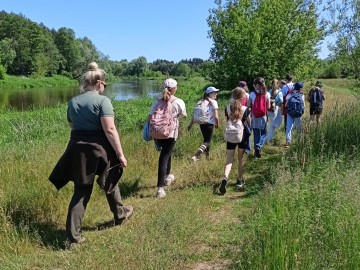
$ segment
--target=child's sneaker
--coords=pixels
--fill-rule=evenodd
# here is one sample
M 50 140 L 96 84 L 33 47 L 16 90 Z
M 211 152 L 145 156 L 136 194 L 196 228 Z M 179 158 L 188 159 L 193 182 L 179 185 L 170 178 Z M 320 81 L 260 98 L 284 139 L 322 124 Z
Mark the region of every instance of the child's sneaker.
M 245 183 L 243 179 L 238 179 L 236 183 L 236 187 L 239 189 L 245 188 L 244 187 Z
M 165 180 L 165 184 L 166 186 L 170 186 L 171 184 L 175 179 L 174 175 L 170 174 L 166 176 Z
M 199 159 L 197 156 L 193 156 L 191 159 L 193 161 L 195 162 L 200 160 Z
M 261 149 L 258 147 L 256 147 L 254 152 L 254 156 L 258 158 L 261 158 Z
M 166 196 L 166 194 L 165 190 L 161 187 L 159 188 L 158 189 L 156 196 L 158 198 L 162 198 Z
M 223 196 L 226 192 L 227 179 L 225 176 L 224 178 L 221 182 L 219 189 L 219 191 Z

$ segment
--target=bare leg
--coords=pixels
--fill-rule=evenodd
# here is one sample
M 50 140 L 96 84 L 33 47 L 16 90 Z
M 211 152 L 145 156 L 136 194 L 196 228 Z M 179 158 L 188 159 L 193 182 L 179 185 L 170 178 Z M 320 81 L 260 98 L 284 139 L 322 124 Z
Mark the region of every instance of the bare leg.
M 224 170 L 224 177 L 220 184 L 219 191 L 221 194 L 225 194 L 226 192 L 226 188 L 228 177 L 230 173 L 234 159 L 235 149 L 229 150 L 227 148 L 226 153 L 226 162 Z
M 227 179 L 229 175 L 232 167 L 232 162 L 233 164 L 234 158 L 235 150 L 226 150 L 226 162 L 225 166 L 224 175 Z
M 243 159 L 244 153 L 244 149 L 238 149 L 238 178 L 240 181 L 243 177 L 244 167 L 243 169 L 244 165 L 244 161 Z
M 310 124 L 313 124 L 315 119 L 315 115 L 310 115 Z

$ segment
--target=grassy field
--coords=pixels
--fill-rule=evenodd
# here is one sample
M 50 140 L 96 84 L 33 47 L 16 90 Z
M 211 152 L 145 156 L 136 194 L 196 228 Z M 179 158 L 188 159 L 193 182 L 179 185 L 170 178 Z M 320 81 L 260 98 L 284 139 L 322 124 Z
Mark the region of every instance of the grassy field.
M 16 89 L 35 88 L 40 87 L 63 86 L 75 86 L 78 84 L 77 80 L 73 80 L 67 77 L 58 75 L 55 75 L 51 77 L 34 78 L 22 76 L 18 76 L 6 75 L 5 79 L 4 80 L 0 80 L 0 85 L 2 89 Z
M 201 142 L 200 130 L 195 126 L 191 132 L 185 130 L 190 119 L 181 120 L 181 133 L 174 152 L 173 169 L 176 179 L 163 199 L 155 199 L 158 155 L 152 142 L 145 142 L 142 138 L 142 127 L 152 101 L 145 99 L 114 103 L 124 151 L 128 161 L 120 186 L 124 203 L 133 205 L 135 209 L 134 216 L 122 226 L 110 228 L 107 224 L 112 218 L 103 192 L 96 185 L 83 222 L 83 233 L 87 240 L 81 248 L 74 251 L 64 250 L 66 212 L 72 193 L 72 183 L 57 192 L 47 179 L 53 167 L 65 149 L 69 135 L 65 114 L 65 105 L 25 112 L 5 111 L 0 114 L 1 129 L 0 138 L 0 269 L 206 269 L 360 269 L 360 228 L 358 168 L 357 164 L 360 133 L 360 110 L 348 100 L 353 100 L 343 81 L 327 80 L 323 84 L 326 92 L 325 114 L 322 125 L 318 128 L 308 126 L 308 112 L 304 117 L 305 136 L 287 151 L 281 146 L 284 142 L 284 135 L 282 130 L 275 135 L 278 146 L 266 145 L 262 159 L 254 159 L 252 155 L 246 156 L 245 174 L 246 192 L 240 192 L 235 189 L 237 165 L 235 164 L 229 178 L 230 186 L 225 196 L 218 196 L 216 188 L 222 176 L 225 159 L 225 146 L 223 142 L 223 128 L 216 130 L 209 159 L 193 163 L 189 160 Z M 179 83 L 178 95 L 186 102 L 189 116 L 206 82 L 199 80 Z M 229 94 L 225 91 L 219 95 L 220 108 L 224 108 Z M 223 127 L 224 121 L 223 113 L 219 113 Z

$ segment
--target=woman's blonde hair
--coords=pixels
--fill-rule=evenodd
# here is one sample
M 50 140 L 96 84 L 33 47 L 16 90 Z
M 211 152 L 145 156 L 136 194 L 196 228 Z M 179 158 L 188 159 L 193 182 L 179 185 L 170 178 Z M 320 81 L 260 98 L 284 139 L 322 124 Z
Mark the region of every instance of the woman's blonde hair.
M 271 89 L 273 89 L 274 90 L 279 88 L 280 82 L 279 80 L 275 79 L 273 79 L 272 82 Z M 274 89 L 274 84 L 275 85 L 278 85 L 276 86 L 275 87 Z
M 103 81 L 105 80 L 105 76 L 106 74 L 104 70 L 99 68 L 97 63 L 95 62 L 91 62 L 88 66 L 88 70 L 83 74 L 80 87 L 80 92 L 83 93 L 83 92 L 96 90 L 96 87 L 95 87 L 99 80 Z
M 233 103 L 231 107 L 231 112 L 229 118 L 233 121 L 242 119 L 243 116 L 242 107 L 241 101 L 245 98 L 246 98 L 246 92 L 244 88 L 240 87 L 236 87 L 232 92 L 232 95 Z

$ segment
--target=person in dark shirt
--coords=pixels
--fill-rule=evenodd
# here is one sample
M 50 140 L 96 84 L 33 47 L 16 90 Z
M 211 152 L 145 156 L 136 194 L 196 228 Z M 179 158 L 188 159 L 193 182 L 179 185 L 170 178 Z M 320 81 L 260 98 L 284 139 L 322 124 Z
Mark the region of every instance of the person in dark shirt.
M 122 202 L 118 182 L 123 172 L 123 168 L 127 166 L 127 161 L 123 152 L 118 132 L 115 126 L 114 117 L 114 111 L 110 99 L 102 94 L 106 86 L 104 70 L 100 69 L 97 64 L 94 62 L 89 64 L 88 69 L 83 75 L 80 90 L 81 94 L 71 99 L 68 103 L 67 114 L 67 118 L 71 131 L 70 141 L 65 152 L 56 165 L 48 179 L 59 189 L 70 181 L 74 181 L 74 192 L 69 205 L 66 226 L 67 243 L 66 248 L 72 249 L 78 247 L 85 239 L 80 232 L 82 220 L 84 216 L 87 205 L 91 197 L 95 176 L 98 175 L 97 182 L 105 192 L 110 209 L 114 216 L 114 224 L 119 225 L 133 214 L 133 207 L 129 206 L 125 207 Z

